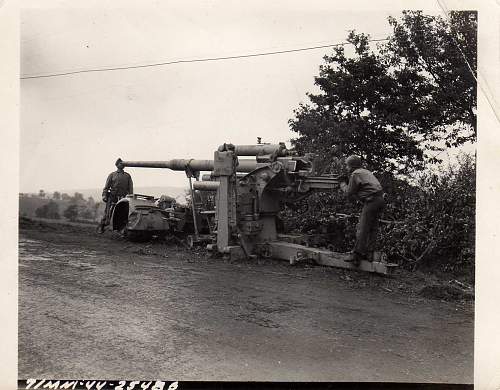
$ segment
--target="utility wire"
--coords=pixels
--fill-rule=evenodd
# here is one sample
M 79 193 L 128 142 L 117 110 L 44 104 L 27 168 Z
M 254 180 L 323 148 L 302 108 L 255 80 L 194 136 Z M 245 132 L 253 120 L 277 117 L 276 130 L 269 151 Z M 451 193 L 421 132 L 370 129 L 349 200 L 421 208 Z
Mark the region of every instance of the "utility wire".
M 493 101 L 493 97 L 491 97 L 487 90 L 484 89 L 483 83 L 479 81 L 469 62 L 466 57 L 457 41 L 456 40 L 453 34 L 454 34 L 450 18 L 448 16 L 448 12 L 446 7 L 442 4 L 440 0 L 436 0 L 439 7 L 443 13 L 450 27 L 451 32 L 451 36 L 454 42 L 462 56 L 479 88 L 483 93 L 483 94 L 490 106 L 498 122 L 500 122 L 500 114 L 498 111 L 497 106 Z M 481 75 L 478 68 L 477 73 L 480 77 Z
M 454 35 L 454 33 L 451 21 L 448 15 L 448 11 L 446 7 L 442 4 L 440 0 L 436 0 L 444 15 L 450 27 L 451 33 L 451 37 L 454 43 L 464 60 L 471 74 L 477 83 L 478 81 L 475 73 L 467 58 L 462 50 L 461 46 L 456 39 Z
M 110 67 L 102 68 L 85 69 L 81 70 L 41 75 L 29 75 L 20 77 L 20 79 L 30 79 L 45 78 L 71 75 L 85 73 L 99 72 L 123 70 L 164 66 L 176 64 L 192 63 L 227 60 L 264 56 L 268 56 L 289 53 L 306 51 L 332 47 L 350 45 L 350 42 L 344 42 L 342 43 L 331 44 L 325 45 L 313 46 L 295 49 L 283 50 L 250 54 L 217 57 L 193 59 L 189 60 L 178 60 L 131 66 Z M 380 39 L 374 39 L 368 41 L 370 42 L 376 42 L 387 41 L 389 38 L 382 38 Z

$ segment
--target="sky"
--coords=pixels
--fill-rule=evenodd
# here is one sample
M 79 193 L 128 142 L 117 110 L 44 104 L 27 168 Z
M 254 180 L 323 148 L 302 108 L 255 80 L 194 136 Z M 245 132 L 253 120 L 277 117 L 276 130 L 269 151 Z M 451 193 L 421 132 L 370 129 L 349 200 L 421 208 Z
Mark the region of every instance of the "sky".
M 165 160 L 173 158 L 212 158 L 214 150 L 222 143 L 253 144 L 259 136 L 266 142 L 288 141 L 296 135 L 289 130 L 288 123 L 299 103 L 307 101 L 306 93 L 314 90 L 314 78 L 324 55 L 330 53 L 331 48 L 254 58 L 209 62 L 21 80 L 20 137 L 20 192 L 29 192 L 102 187 L 108 173 L 114 170 L 114 161 L 119 157 L 125 160 Z M 331 2 L 262 2 L 241 3 L 213 2 L 191 3 L 164 3 L 160 6 L 111 8 L 87 7 L 25 8 L 21 13 L 21 76 L 37 75 L 93 68 L 136 65 L 166 61 L 237 55 L 343 42 L 351 29 L 370 34 L 374 39 L 387 37 L 390 31 L 386 17 L 401 14 L 398 8 L 353 11 L 340 9 Z M 186 178 L 182 172 L 129 168 L 137 186 L 186 186 Z

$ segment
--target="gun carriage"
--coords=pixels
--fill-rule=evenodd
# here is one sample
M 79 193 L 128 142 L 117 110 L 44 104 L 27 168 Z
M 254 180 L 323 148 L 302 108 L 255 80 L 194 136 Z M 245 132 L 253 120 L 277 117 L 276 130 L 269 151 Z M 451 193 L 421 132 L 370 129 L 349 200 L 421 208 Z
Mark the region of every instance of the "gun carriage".
M 274 144 L 241 145 L 223 144 L 215 151 L 213 160 L 177 159 L 162 161 L 122 161 L 125 167 L 161 168 L 185 172 L 188 176 L 193 201 L 196 191 L 212 193 L 215 205 L 214 210 L 200 210 L 196 208 L 196 202 L 192 201 L 193 222 L 195 227 L 193 241 L 199 240 L 201 236 L 197 224 L 200 215 L 211 216 L 213 221 L 208 249 L 230 257 L 269 257 L 287 260 L 292 264 L 305 260 L 313 260 L 316 264 L 345 268 L 353 268 L 383 274 L 390 274 L 396 265 L 387 262 L 383 253 L 373 251 L 370 261 L 363 261 L 357 266 L 345 261 L 350 254 L 310 247 L 293 242 L 277 232 L 277 216 L 285 203 L 294 203 L 316 191 L 330 191 L 338 189 L 345 177 L 338 175 L 316 175 L 313 155 L 298 156 L 294 151 L 287 149 L 284 143 Z M 208 172 L 200 177 L 200 172 Z

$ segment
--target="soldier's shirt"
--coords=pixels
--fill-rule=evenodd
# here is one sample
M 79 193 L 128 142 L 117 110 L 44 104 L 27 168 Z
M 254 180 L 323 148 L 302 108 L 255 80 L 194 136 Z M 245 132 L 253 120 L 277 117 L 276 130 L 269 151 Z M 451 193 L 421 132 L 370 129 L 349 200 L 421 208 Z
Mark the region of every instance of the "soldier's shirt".
M 126 172 L 118 170 L 109 174 L 104 187 L 103 192 L 104 197 L 109 189 L 113 195 L 120 196 L 124 196 L 128 194 L 133 194 L 133 184 L 131 176 Z
M 380 183 L 376 177 L 369 170 L 362 168 L 358 168 L 352 172 L 349 182 L 347 190 L 347 196 L 350 198 L 358 199 L 362 201 L 371 196 L 377 194 L 382 193 L 382 187 Z

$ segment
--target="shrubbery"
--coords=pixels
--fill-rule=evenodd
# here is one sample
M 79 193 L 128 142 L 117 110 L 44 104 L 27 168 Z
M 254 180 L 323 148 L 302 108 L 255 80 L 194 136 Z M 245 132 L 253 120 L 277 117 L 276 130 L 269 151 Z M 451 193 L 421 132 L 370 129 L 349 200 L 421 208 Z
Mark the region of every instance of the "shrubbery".
M 476 188 L 475 177 L 476 173 L 474 157 L 469 155 L 461 155 L 456 165 L 432 173 L 428 172 L 419 177 L 415 186 L 409 186 L 403 189 L 399 189 L 398 197 L 389 205 L 387 214 L 399 217 L 400 222 L 385 227 L 382 232 L 383 243 L 385 251 L 413 269 L 424 267 L 438 268 L 444 271 L 465 272 L 470 273 L 474 267 L 475 237 L 475 194 Z
M 434 172 L 421 173 L 410 182 L 385 175 L 378 176 L 388 196 L 386 209 L 383 215 L 379 234 L 378 247 L 387 253 L 391 260 L 411 270 L 419 268 L 473 274 L 474 264 L 475 232 L 475 157 L 468 155 L 461 155 L 456 164 Z M 330 244 L 338 251 L 350 251 L 354 242 L 357 219 L 362 205 L 348 203 L 341 191 L 327 194 L 315 194 L 296 205 L 293 210 L 287 207 L 281 216 L 287 231 L 299 231 L 303 233 L 331 233 L 332 240 Z

